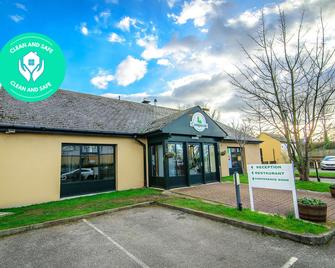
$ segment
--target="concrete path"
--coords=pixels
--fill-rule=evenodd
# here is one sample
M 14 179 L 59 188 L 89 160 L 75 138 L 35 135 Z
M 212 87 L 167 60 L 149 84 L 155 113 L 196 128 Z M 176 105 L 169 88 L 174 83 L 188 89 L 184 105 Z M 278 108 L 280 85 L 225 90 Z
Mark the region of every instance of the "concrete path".
M 37 230 L 0 239 L 0 268 L 23 267 L 124 267 L 134 267 L 151 268 L 158 267 L 236 267 L 240 268 L 267 267 L 294 267 L 334 267 L 335 241 L 326 246 L 318 247 L 311 247 L 275 237 L 267 236 L 203 218 L 177 211 L 159 207 L 147 207 L 118 212 L 114 214 L 89 219 L 75 223 Z
M 255 209 L 261 211 L 286 215 L 291 212 L 293 213 L 293 205 L 291 192 L 278 190 L 264 189 L 254 189 L 254 195 Z M 226 182 L 224 183 L 215 183 L 171 190 L 174 192 L 184 194 L 195 197 L 223 203 L 232 206 L 236 206 L 235 189 L 233 183 Z M 335 221 L 335 199 L 331 197 L 330 193 L 322 193 L 298 190 L 297 190 L 298 198 L 305 197 L 311 197 L 321 199 L 327 203 L 328 207 L 328 220 Z M 241 196 L 243 207 L 250 208 L 250 204 L 249 193 L 247 184 L 241 184 Z

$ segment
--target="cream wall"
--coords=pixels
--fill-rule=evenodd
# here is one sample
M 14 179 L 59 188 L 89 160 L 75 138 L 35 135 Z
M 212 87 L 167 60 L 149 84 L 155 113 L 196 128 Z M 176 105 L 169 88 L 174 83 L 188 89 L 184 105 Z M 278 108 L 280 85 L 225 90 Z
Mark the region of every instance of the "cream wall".
M 257 164 L 261 163 L 260 153 L 260 149 L 259 144 L 246 144 L 245 147 L 245 165 L 250 164 Z M 230 147 L 239 147 L 237 143 L 220 143 L 221 161 L 221 176 L 229 176 L 228 159 L 228 155 L 227 148 Z M 227 152 L 223 155 L 222 156 L 222 152 Z
M 273 138 L 265 133 L 261 133 L 258 137 L 259 140 L 263 141 L 260 146 L 261 150 L 262 148 L 263 160 L 265 162 L 276 161 L 276 163 L 281 163 L 279 164 L 285 163 L 289 163 L 287 152 L 283 151 L 281 142 L 276 139 Z
M 134 188 L 139 188 L 144 186 L 143 164 L 143 147 L 132 138 L 101 137 L 42 134 L 24 134 L 20 133 L 12 134 L 0 134 L 0 208 L 16 206 L 59 200 L 60 196 L 61 143 L 111 144 L 116 144 L 116 190 L 122 190 Z M 145 139 L 141 141 L 147 143 Z

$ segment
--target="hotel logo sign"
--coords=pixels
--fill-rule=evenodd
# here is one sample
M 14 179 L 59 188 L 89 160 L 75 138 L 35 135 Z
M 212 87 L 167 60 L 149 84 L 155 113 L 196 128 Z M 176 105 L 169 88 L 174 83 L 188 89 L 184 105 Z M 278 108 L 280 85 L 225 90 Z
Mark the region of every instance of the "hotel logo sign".
M 65 73 L 65 60 L 62 52 L 59 46 L 52 40 L 48 37 L 40 34 L 32 33 L 27 33 L 15 37 L 8 42 L 3 48 L 0 55 L 0 82 L 5 90 L 16 99 L 27 102 L 32 102 L 41 101 L 53 95 L 58 89 L 64 79 Z
M 194 128 L 195 130 L 199 132 L 203 132 L 206 129 L 208 129 L 208 124 L 207 124 L 205 116 L 201 113 L 199 112 L 197 112 L 193 114 L 192 119 L 190 123 L 190 126 Z

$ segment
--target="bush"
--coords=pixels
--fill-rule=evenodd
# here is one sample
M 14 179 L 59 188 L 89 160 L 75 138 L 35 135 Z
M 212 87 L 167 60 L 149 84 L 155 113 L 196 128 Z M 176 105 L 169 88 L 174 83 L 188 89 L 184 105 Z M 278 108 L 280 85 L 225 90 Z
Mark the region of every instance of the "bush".
M 306 197 L 298 199 L 298 203 L 303 205 L 314 206 L 325 206 L 326 204 L 325 202 L 319 199 L 311 198 L 307 198 Z
M 333 184 L 331 185 L 330 186 L 331 189 L 335 189 L 335 184 Z

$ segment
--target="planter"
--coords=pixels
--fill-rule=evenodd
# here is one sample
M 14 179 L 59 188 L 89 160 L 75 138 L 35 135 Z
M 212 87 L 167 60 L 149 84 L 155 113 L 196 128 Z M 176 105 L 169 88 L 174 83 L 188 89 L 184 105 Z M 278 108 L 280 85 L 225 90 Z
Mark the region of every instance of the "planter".
M 303 219 L 316 222 L 326 222 L 327 218 L 327 205 L 307 205 L 299 203 L 298 204 L 299 212 L 299 216 L 302 220 Z
M 331 186 L 330 187 L 330 192 L 332 197 L 335 198 L 335 186 L 333 185 Z

